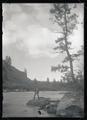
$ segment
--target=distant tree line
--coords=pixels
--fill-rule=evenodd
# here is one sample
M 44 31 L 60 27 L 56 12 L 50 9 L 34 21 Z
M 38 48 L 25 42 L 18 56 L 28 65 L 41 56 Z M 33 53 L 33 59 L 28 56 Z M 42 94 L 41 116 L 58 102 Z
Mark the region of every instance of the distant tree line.
M 6 61 L 4 62 L 8 65 L 11 65 L 12 63 L 12 61 L 10 56 L 6 56 L 4 61 Z

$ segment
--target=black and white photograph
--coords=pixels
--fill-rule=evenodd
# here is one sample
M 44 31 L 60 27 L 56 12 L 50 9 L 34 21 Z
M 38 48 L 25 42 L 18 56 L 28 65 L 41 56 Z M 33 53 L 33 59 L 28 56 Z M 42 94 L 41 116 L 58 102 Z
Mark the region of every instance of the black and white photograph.
M 2 83 L 2 87 L 3 91 L 2 96 L 2 118 L 19 117 L 23 117 L 27 118 L 32 117 L 46 117 L 59 118 L 57 117 L 66 118 L 84 118 L 84 3 L 14 3 L 2 3 L 2 78 L 3 76 Z

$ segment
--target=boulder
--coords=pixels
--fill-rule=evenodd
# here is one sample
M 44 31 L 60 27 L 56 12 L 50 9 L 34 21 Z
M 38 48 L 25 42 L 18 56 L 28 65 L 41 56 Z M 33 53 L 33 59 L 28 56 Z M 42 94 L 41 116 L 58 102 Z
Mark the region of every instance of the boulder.
M 62 98 L 57 106 L 56 112 L 56 116 L 61 116 L 72 117 L 83 116 L 83 111 L 84 113 L 83 109 L 83 105 L 81 105 L 81 102 L 85 102 L 83 101 L 80 102 L 80 98 L 78 98 L 77 94 L 73 93 L 67 93 L 69 94 L 65 94 L 63 98 Z
M 83 117 L 84 115 L 83 110 L 78 106 L 72 105 L 68 107 L 57 112 L 60 112 L 56 114 L 56 116 L 67 117 Z
M 58 101 L 53 101 L 55 102 L 51 101 L 50 102 L 46 107 L 46 109 L 47 113 L 52 114 L 56 114 L 57 104 L 59 103 L 59 99 Z
M 49 104 L 51 105 L 48 105 L 46 109 L 47 111 L 47 113 L 52 114 L 56 114 L 56 110 L 57 106 L 54 104 L 55 105 Z

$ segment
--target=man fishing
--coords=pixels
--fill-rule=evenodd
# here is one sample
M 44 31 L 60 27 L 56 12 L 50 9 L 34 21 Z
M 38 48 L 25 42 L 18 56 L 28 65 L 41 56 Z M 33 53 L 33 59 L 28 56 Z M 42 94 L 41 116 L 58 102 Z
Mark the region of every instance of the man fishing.
M 36 96 L 37 96 L 39 100 L 39 89 L 37 88 L 35 88 L 34 99 L 34 101 Z

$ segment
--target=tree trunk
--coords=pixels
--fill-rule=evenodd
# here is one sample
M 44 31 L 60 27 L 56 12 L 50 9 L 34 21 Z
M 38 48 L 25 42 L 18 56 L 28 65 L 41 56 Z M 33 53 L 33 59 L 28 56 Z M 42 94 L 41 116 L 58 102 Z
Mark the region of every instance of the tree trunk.
M 68 56 L 70 65 L 71 75 L 73 81 L 75 81 L 74 73 L 72 60 L 71 57 L 71 56 L 68 49 L 67 48 L 66 52 Z M 67 46 L 67 43 L 66 44 Z
M 67 41 L 67 26 L 66 13 L 66 4 L 65 6 L 65 12 L 64 16 L 65 26 L 65 31 L 64 36 L 65 34 L 65 40 L 66 52 L 69 59 L 70 67 L 72 80 L 75 81 L 74 73 L 72 60 L 71 56 L 69 52 L 68 48 L 67 44 L 68 46 Z

